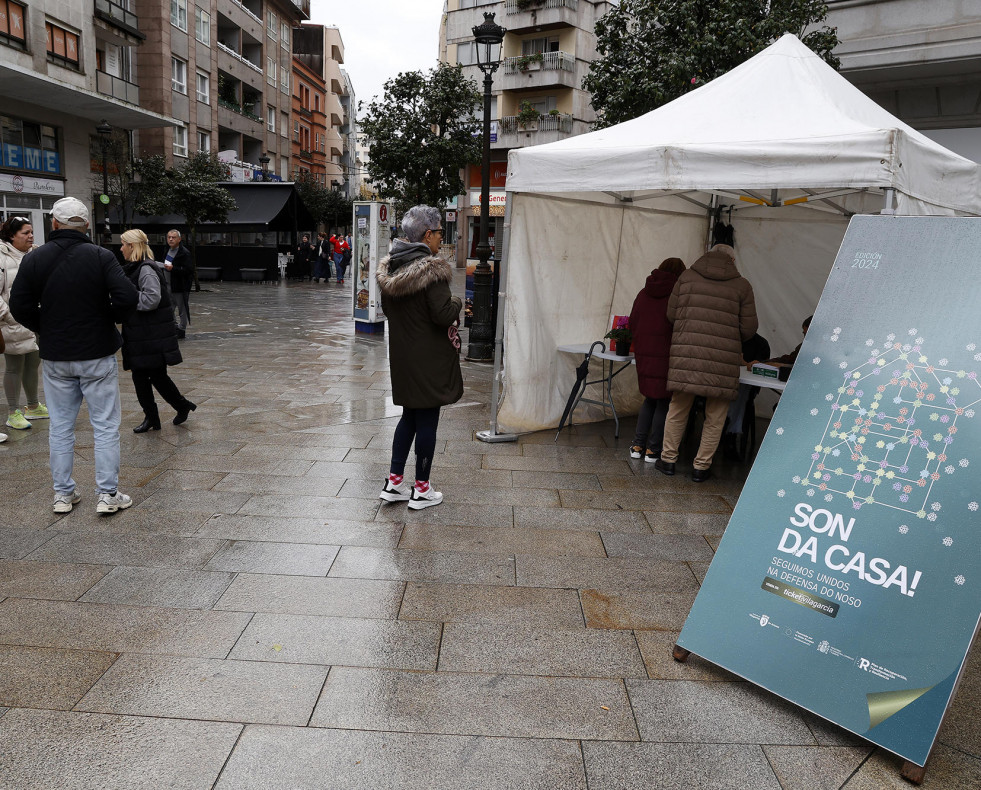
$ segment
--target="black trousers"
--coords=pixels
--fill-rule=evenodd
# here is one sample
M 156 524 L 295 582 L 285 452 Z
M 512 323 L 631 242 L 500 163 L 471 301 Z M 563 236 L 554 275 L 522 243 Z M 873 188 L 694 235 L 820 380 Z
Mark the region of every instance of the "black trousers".
M 416 457 L 416 479 L 420 481 L 428 481 L 433 460 L 439 416 L 439 407 L 423 409 L 404 408 L 402 417 L 397 425 L 393 441 L 392 459 L 390 469 L 390 474 L 403 475 L 408 456 L 414 440 Z
M 153 394 L 153 387 L 157 390 L 163 399 L 174 409 L 178 410 L 186 403 L 186 399 L 180 393 L 176 385 L 168 375 L 166 365 L 157 368 L 136 370 L 132 370 L 132 377 L 137 397 L 140 405 L 147 416 L 157 416 L 157 408 Z

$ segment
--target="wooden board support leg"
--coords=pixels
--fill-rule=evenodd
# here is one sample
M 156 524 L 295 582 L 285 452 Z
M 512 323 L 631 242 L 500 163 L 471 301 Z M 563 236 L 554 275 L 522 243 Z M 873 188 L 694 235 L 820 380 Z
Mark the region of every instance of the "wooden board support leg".
M 925 776 L 925 767 L 917 765 L 909 761 L 905 761 L 901 770 L 901 776 L 912 783 L 918 785 L 923 783 Z
M 672 652 L 672 656 L 674 660 L 683 663 L 685 663 L 691 652 L 675 643 Z

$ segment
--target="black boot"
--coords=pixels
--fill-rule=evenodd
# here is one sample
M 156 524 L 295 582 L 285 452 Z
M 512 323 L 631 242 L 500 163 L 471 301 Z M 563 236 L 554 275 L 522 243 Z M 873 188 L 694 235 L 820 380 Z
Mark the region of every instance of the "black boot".
M 152 412 L 147 412 L 144 420 L 140 425 L 133 429 L 133 432 L 138 434 L 147 432 L 150 430 L 161 430 L 161 426 L 158 410 L 154 407 Z
M 196 410 L 196 405 L 188 400 L 185 399 L 184 404 L 177 410 L 177 414 L 173 420 L 173 425 L 179 425 L 183 423 L 187 420 L 189 413 Z

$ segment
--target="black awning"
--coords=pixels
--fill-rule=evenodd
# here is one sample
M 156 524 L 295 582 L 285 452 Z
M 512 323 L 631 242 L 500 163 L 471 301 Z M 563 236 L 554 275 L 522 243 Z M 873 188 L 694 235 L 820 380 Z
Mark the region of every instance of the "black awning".
M 249 183 L 227 182 L 222 184 L 230 193 L 238 207 L 229 212 L 226 223 L 201 222 L 198 226 L 198 231 L 207 232 L 256 231 L 275 231 L 312 230 L 317 225 L 300 198 L 292 182 Z M 131 213 L 125 227 L 135 227 L 152 232 L 172 228 L 186 228 L 184 217 L 176 214 L 152 216 Z M 117 229 L 123 225 L 117 206 L 110 211 L 112 223 Z

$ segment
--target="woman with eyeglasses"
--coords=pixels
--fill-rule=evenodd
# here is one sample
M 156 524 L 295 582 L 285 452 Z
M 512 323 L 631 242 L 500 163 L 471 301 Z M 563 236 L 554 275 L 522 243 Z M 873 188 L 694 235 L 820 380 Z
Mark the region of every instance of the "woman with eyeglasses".
M 448 261 L 438 256 L 442 237 L 439 209 L 421 205 L 408 210 L 401 221 L 404 238 L 397 238 L 392 244 L 389 255 L 380 262 L 377 280 L 381 291 L 383 310 L 388 320 L 389 356 L 393 402 L 403 407 L 403 413 L 395 432 L 390 471 L 379 498 L 391 502 L 408 501 L 408 508 L 416 510 L 440 504 L 443 494 L 431 488 L 430 479 L 440 407 L 459 401 L 464 391 L 459 359 L 460 341 L 457 332 L 463 300 L 451 294 L 452 268 Z M 404 469 L 414 441 L 416 458 L 415 483 L 411 487 L 404 477 Z
M 197 406 L 185 398 L 167 373 L 167 365 L 176 365 L 182 362 L 173 315 L 173 305 L 164 280 L 162 267 L 154 260 L 145 233 L 138 229 L 130 229 L 121 234 L 121 251 L 126 262 L 122 270 L 138 289 L 139 299 L 136 310 L 129 313 L 123 323 L 123 338 L 122 353 L 124 369 L 131 370 L 137 397 L 145 415 L 143 422 L 132 431 L 137 434 L 161 428 L 159 413 L 153 394 L 153 387 L 177 413 L 173 421 L 174 425 L 182 424 Z
M 5 365 L 3 384 L 8 407 L 7 426 L 19 430 L 31 429 L 31 420 L 48 419 L 48 411 L 38 398 L 38 383 L 40 363 L 39 349 L 34 333 L 14 320 L 8 306 L 11 289 L 23 256 L 35 248 L 33 228 L 29 219 L 21 216 L 11 216 L 0 227 L 0 325 L 5 345 L 4 355 Z M 20 394 L 23 387 L 26 398 L 26 407 L 21 411 Z

